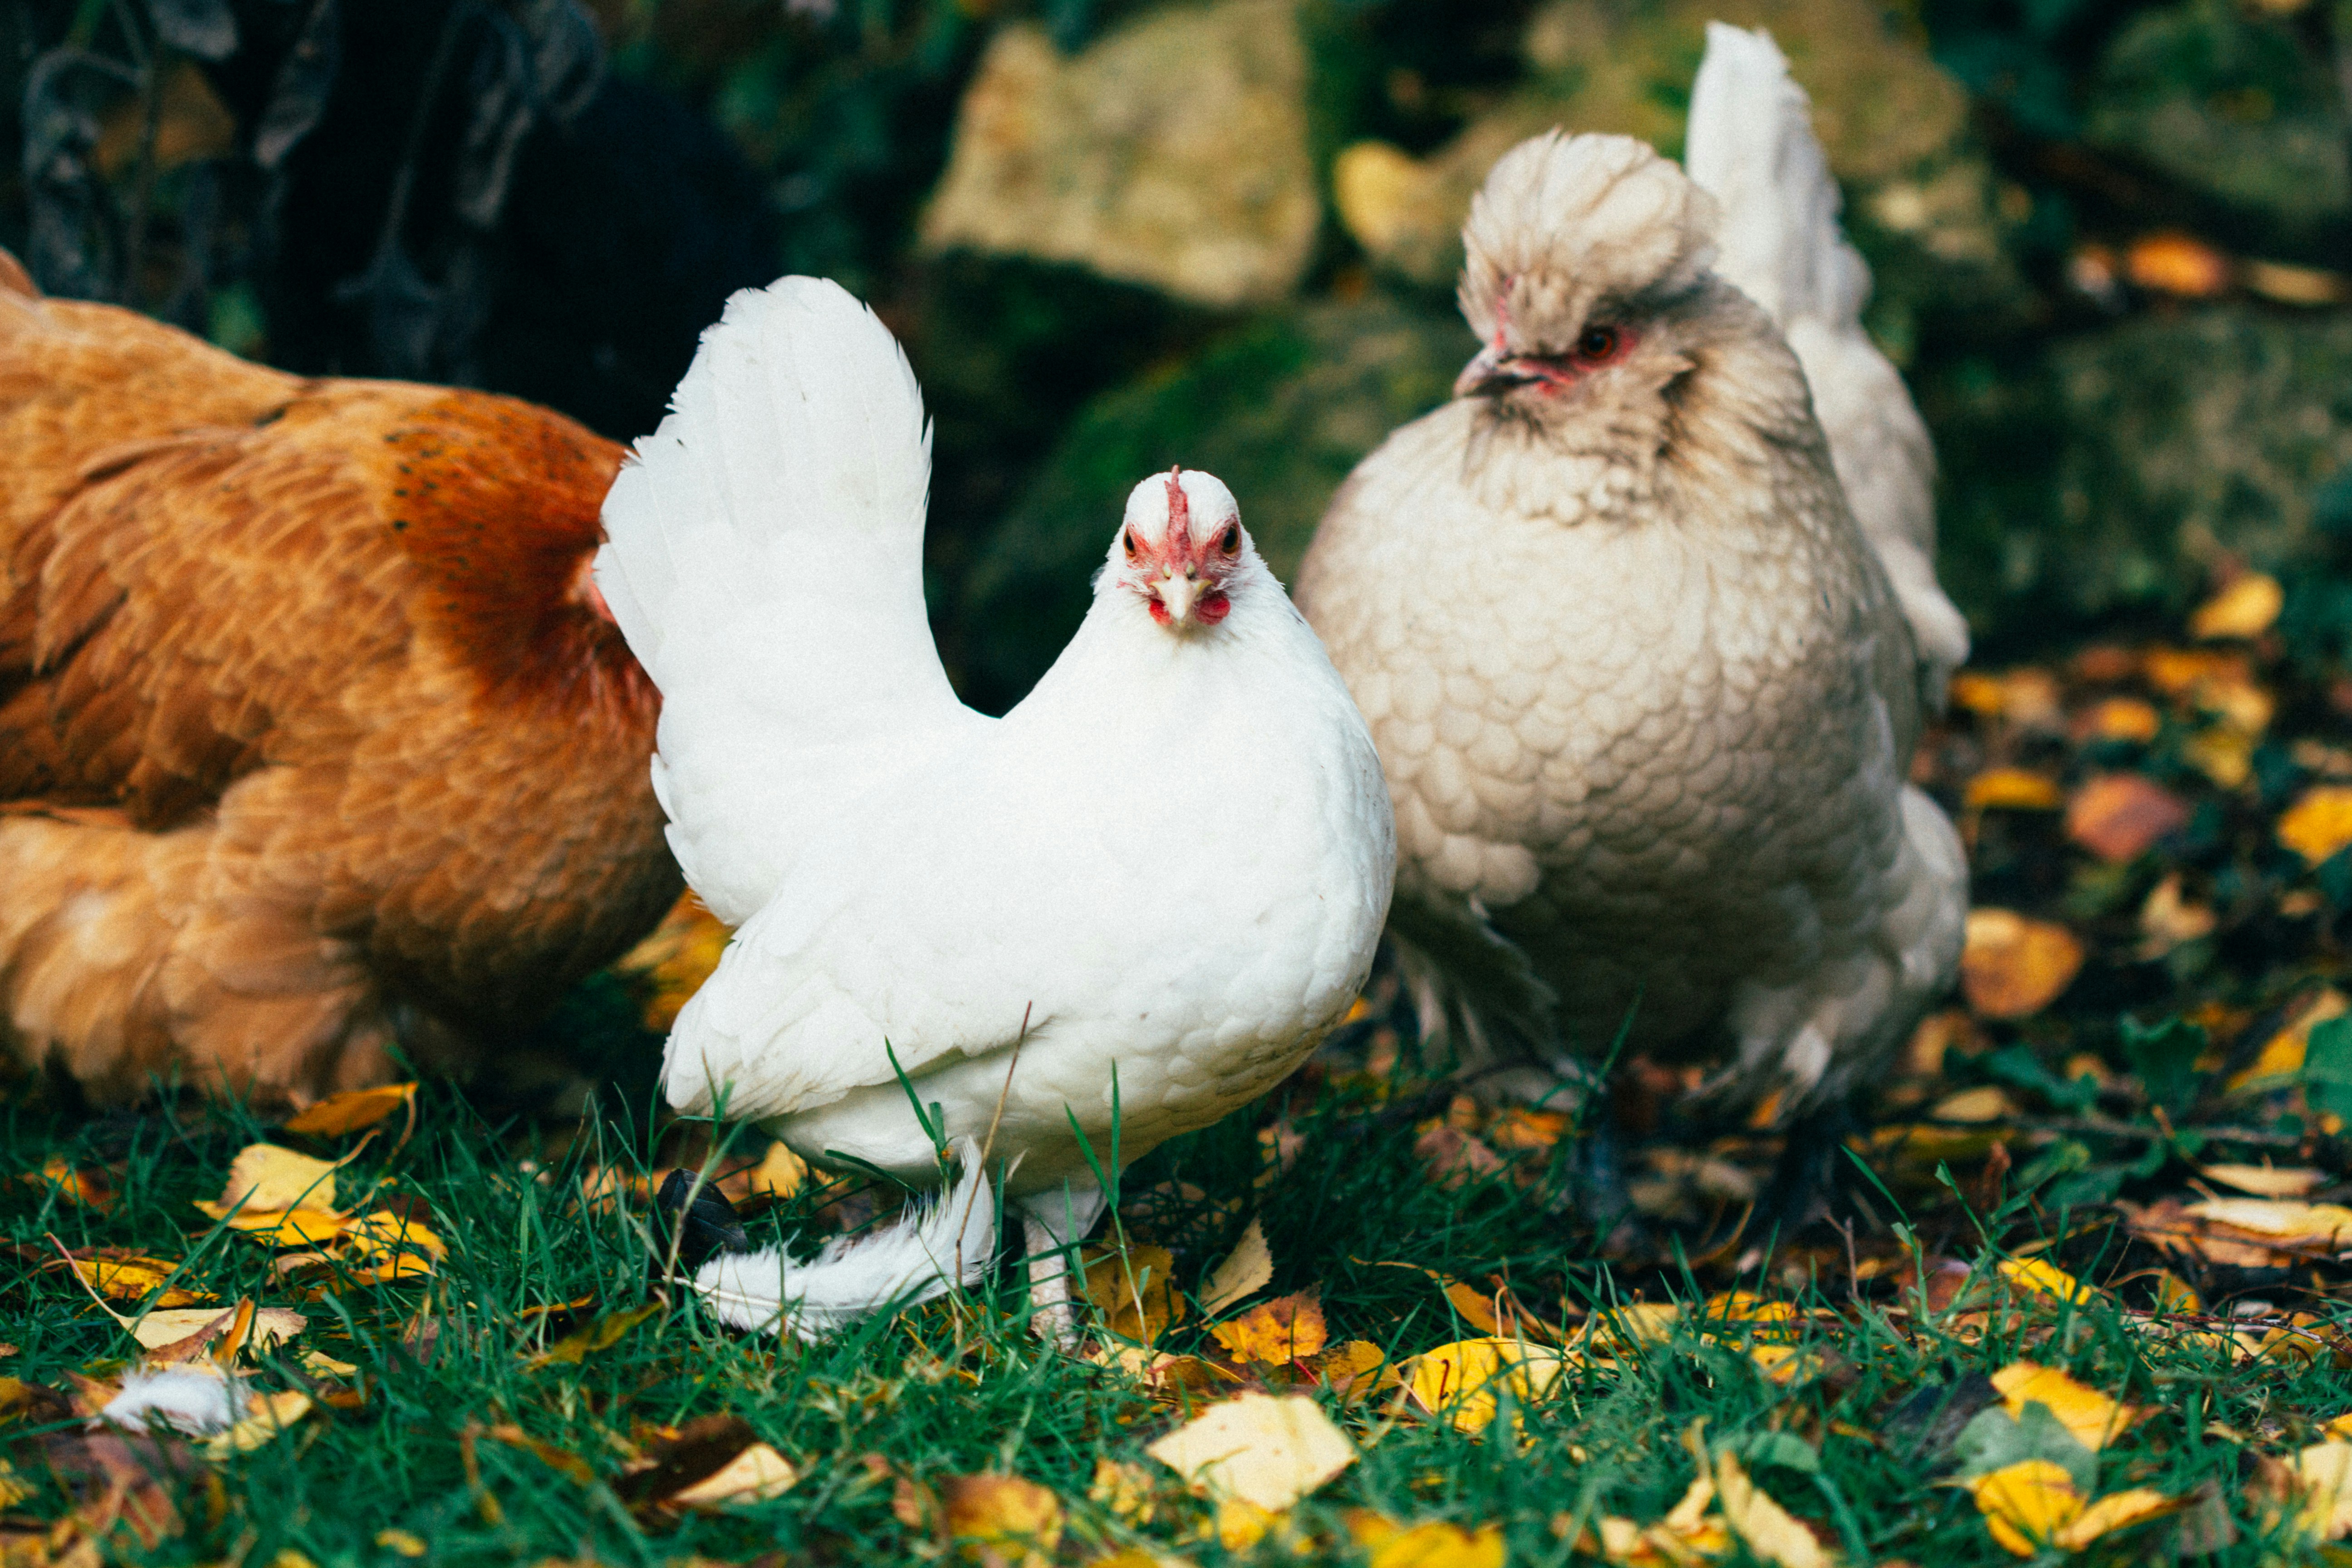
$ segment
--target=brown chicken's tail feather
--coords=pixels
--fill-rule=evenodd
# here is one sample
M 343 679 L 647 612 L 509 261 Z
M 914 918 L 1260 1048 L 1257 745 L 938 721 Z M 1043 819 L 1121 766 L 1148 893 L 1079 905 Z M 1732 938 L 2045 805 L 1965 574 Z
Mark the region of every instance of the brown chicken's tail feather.
M 15 255 L 4 248 L 0 248 L 0 291 L 10 292 L 36 300 L 42 298 L 41 292 L 26 269 Z

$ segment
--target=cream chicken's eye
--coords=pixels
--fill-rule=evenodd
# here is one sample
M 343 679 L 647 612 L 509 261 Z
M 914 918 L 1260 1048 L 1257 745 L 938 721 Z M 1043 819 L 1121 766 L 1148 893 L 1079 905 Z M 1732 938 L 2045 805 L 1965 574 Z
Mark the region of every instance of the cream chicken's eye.
M 1139 553 L 1139 544 L 1131 528 L 1122 531 L 1122 541 L 1125 553 L 1129 562 L 1137 559 Z
M 1612 326 L 1593 325 L 1586 328 L 1576 342 L 1575 352 L 1577 358 L 1592 363 L 1604 362 L 1616 354 L 1622 341 L 1618 330 Z
M 1229 554 L 1237 552 L 1240 542 L 1238 521 L 1228 523 L 1217 537 L 1217 548 L 1223 552 Z

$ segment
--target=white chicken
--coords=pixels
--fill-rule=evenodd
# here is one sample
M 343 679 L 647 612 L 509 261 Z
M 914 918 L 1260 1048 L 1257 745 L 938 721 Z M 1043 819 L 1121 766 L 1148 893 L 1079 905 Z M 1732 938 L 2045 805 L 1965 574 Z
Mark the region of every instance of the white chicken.
M 790 278 L 732 300 L 676 395 L 675 411 L 623 470 L 607 501 L 597 580 L 627 640 L 664 695 L 654 780 L 686 878 L 737 934 L 712 977 L 679 1014 L 664 1058 L 665 1092 L 681 1110 L 757 1122 L 813 1160 L 876 1167 L 919 1184 L 940 1179 L 933 1137 L 990 1141 L 1029 1231 L 1034 1300 L 1046 1331 L 1067 1335 L 1066 1251 L 1104 1203 L 1097 1179 L 1176 1134 L 1213 1121 L 1285 1078 L 1349 1005 L 1367 973 L 1389 902 L 1395 849 L 1390 805 L 1370 734 L 1322 647 L 1258 555 L 1223 483 L 1197 470 L 1149 478 L 1132 491 L 1083 626 L 1033 693 L 999 721 L 961 706 L 930 641 L 920 573 L 929 441 L 913 374 L 883 326 L 835 284 Z M 705 1270 L 744 1318 L 768 1279 L 786 1318 L 798 1293 L 845 1318 L 842 1290 L 720 1258 Z M 931 1256 L 961 1232 L 933 1211 Z M 911 1276 L 895 1264 L 873 1294 L 906 1289 Z M 927 1131 L 908 1091 L 935 1110 Z
M 1658 1060 L 1706 1067 L 1706 1098 L 1736 1111 L 1774 1097 L 1790 1136 L 1766 1215 L 1798 1221 L 1818 1195 L 1850 1089 L 1891 1050 L 1957 968 L 1965 908 L 1965 864 L 1949 820 L 1905 778 L 1923 709 L 1965 649 L 1965 630 L 1934 583 L 1927 441 L 1893 373 L 1862 338 L 1856 316 L 1868 279 L 1835 228 L 1836 195 L 1770 43 L 1724 58 L 1724 29 L 1701 79 L 1692 145 L 1720 149 L 1734 257 L 1759 294 L 1811 343 L 1820 405 L 1842 412 L 1826 444 L 1801 363 L 1764 311 L 1714 268 L 1718 204 L 1674 164 L 1627 137 L 1549 134 L 1517 146 L 1493 169 L 1469 216 L 1460 304 L 1485 348 L 1462 374 L 1454 401 L 1388 437 L 1336 496 L 1300 574 L 1297 596 L 1371 721 L 1396 805 L 1401 864 L 1391 929 L 1429 1033 L 1500 1089 L 1540 1095 L 1623 1039 Z M 1874 512 L 1859 527 L 1838 475 Z M 1622 1202 L 1603 1163 L 1596 1203 Z

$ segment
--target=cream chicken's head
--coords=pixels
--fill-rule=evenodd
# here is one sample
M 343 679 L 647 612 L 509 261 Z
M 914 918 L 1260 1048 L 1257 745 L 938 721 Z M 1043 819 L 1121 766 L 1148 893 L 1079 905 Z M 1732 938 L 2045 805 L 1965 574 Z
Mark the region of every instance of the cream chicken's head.
M 1208 473 L 1178 468 L 1142 481 L 1130 492 L 1120 530 L 1109 553 L 1108 568 L 1113 586 L 1138 598 L 1157 625 L 1185 635 L 1219 625 L 1232 611 L 1235 595 L 1260 590 L 1265 571 L 1240 521 L 1237 501 L 1224 484 Z
M 1462 312 L 1485 346 L 1456 380 L 1455 396 L 1483 400 L 1489 421 L 1540 434 L 1556 448 L 1621 450 L 1671 435 L 1674 389 L 1726 334 L 1763 327 L 1761 316 L 1710 272 L 1717 205 L 1675 164 L 1630 137 L 1553 132 L 1524 142 L 1497 162 L 1477 196 L 1465 230 L 1465 265 L 1458 293 Z

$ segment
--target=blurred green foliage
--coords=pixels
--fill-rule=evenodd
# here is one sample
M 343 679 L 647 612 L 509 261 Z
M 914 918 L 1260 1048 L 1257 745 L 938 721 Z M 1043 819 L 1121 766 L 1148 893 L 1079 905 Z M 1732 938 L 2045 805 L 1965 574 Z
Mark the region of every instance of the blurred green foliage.
M 602 46 L 603 94 L 637 106 L 600 132 L 551 100 L 520 130 L 512 191 L 490 227 L 433 229 L 435 135 L 415 137 L 408 247 L 445 322 L 423 367 L 371 364 L 348 333 L 325 353 L 274 258 L 302 251 L 281 176 L 259 156 L 268 95 L 238 88 L 237 62 L 333 0 L 26 0 L 0 16 L 16 117 L 0 176 L 0 243 L 24 247 L 40 206 L 42 137 L 62 134 L 89 166 L 77 223 L 110 239 L 75 286 L 164 313 L 240 351 L 302 365 L 475 380 L 555 401 L 626 437 L 658 414 L 659 384 L 726 289 L 784 270 L 827 274 L 873 300 L 908 345 L 938 419 L 930 593 L 943 653 L 968 695 L 992 709 L 1017 700 L 1074 626 L 1122 496 L 1144 473 L 1181 461 L 1221 473 L 1280 570 L 1289 569 L 1338 480 L 1389 429 L 1438 402 L 1470 343 L 1440 268 L 1370 241 L 1331 176 L 1355 148 L 1381 142 L 1429 192 L 1418 222 L 1443 254 L 1464 186 L 1518 127 L 1553 122 L 1636 130 L 1675 151 L 1705 16 L 1769 25 L 1815 92 L 1854 236 L 1878 279 L 1869 322 L 1909 375 L 1942 455 L 1943 572 L 1988 651 L 2021 655 L 2050 636 L 2173 616 L 2219 573 L 2252 563 L 2289 579 L 2289 642 L 2322 668 L 2352 646 L 2352 592 L 2341 586 L 2352 521 L 2352 287 L 2342 275 L 2352 248 L 2352 5 L 2326 0 L 1745 0 L 1649 5 L 1610 0 L 1297 0 L 1307 70 L 1296 110 L 1323 219 L 1285 297 L 1234 309 L 1099 275 L 1081 258 L 927 247 L 922 215 L 957 157 L 960 122 L 1039 139 L 992 155 L 1022 174 L 1042 237 L 1079 154 L 1149 164 L 1168 128 L 1134 87 L 1074 105 L 1041 95 L 974 117 L 1007 37 L 1031 28 L 1067 62 L 1130 37 L 1139 20 L 1199 15 L 1202 0 L 442 0 L 413 13 L 546 51 L 581 16 Z M 195 146 L 165 23 L 231 16 L 239 51 L 203 65 L 234 131 Z M 342 57 L 318 137 L 365 73 L 423 68 L 395 47 Z M 480 124 L 506 77 L 465 56 L 451 104 Z M 1213 95 L 1220 58 L 1207 46 L 1158 67 Z M 64 97 L 34 79 L 66 47 L 96 59 Z M 1241 190 L 1273 148 L 1235 145 L 1207 165 Z M 349 222 L 363 258 L 381 224 L 373 206 Z M 541 337 L 513 347 L 536 288 Z M 615 353 L 633 379 L 589 387 Z M 2172 270 L 2147 263 L 2156 239 L 2175 245 Z M 592 251 L 614 277 L 576 275 Z

